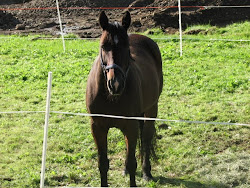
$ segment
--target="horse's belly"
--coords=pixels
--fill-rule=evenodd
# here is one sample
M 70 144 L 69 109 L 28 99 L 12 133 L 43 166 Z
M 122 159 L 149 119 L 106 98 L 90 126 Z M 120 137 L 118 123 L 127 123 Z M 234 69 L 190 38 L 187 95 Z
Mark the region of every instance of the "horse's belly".
M 144 112 L 148 110 L 147 109 L 151 108 L 153 105 L 157 103 L 161 92 L 161 87 L 162 89 L 161 83 L 160 76 L 156 69 L 151 67 L 151 69 L 146 69 L 142 75 L 142 88 L 141 86 L 142 92 L 142 96 L 143 110 Z
M 150 93 L 148 92 L 144 92 L 143 97 L 143 110 L 144 112 L 151 108 L 154 105 L 158 102 L 159 94 L 160 96 L 159 89 L 156 87 L 151 87 L 151 91 Z

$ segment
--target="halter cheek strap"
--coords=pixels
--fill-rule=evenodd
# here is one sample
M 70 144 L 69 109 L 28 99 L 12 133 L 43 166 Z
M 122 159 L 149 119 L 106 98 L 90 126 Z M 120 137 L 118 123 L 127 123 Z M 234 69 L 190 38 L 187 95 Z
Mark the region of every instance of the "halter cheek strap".
M 120 66 L 114 63 L 115 64 L 109 65 L 108 66 L 104 64 L 102 53 L 102 49 L 100 52 L 100 56 L 101 66 L 102 67 L 105 78 L 107 80 L 106 70 L 107 71 L 111 70 L 109 69 L 114 69 L 119 70 L 122 75 L 122 76 L 124 79 L 125 81 L 129 70 L 129 66 L 125 74 L 124 70 L 120 67 Z

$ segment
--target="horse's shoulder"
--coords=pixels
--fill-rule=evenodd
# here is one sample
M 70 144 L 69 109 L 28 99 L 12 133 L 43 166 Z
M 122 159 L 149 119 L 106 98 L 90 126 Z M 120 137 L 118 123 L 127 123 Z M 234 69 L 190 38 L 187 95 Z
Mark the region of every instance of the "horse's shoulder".
M 146 36 L 138 34 L 130 34 L 129 37 L 129 43 L 131 47 L 139 47 L 139 48 L 151 51 L 153 49 L 158 49 L 158 45 L 153 40 Z
M 129 34 L 129 39 L 130 45 L 137 44 L 145 45 L 147 43 L 155 43 L 153 40 L 146 36 L 138 34 Z
M 136 53 L 137 54 L 142 54 L 147 53 L 152 55 L 157 61 L 161 62 L 161 57 L 159 48 L 157 44 L 153 40 L 146 36 L 138 34 L 130 34 L 129 37 L 129 42 L 131 51 Z

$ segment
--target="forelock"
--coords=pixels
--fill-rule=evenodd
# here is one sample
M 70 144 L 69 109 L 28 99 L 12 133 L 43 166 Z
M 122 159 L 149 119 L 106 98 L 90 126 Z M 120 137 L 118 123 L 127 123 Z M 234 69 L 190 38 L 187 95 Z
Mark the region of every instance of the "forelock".
M 112 22 L 114 23 L 109 23 L 109 25 L 106 31 L 107 32 L 104 36 L 105 40 L 103 41 L 112 41 L 117 45 L 120 41 L 120 39 L 122 39 L 126 41 L 128 36 L 127 33 L 127 31 L 117 22 Z

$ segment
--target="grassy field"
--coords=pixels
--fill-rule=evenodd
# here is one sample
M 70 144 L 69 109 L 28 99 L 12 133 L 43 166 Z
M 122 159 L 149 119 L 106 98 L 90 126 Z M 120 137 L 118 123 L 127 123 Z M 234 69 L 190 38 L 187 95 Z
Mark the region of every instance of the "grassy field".
M 240 23 L 221 28 L 206 26 L 197 26 L 189 27 L 186 32 L 202 30 L 201 34 L 191 35 L 184 35 L 184 38 L 194 38 L 194 40 L 183 40 L 183 56 L 179 57 L 179 41 L 174 39 L 170 40 L 156 40 L 162 52 L 164 76 L 164 88 L 159 103 L 159 118 L 204 121 L 243 123 L 250 123 L 249 67 L 250 59 L 250 42 L 207 41 L 203 39 L 225 38 L 237 40 L 242 39 L 250 40 L 250 22 Z M 98 41 L 71 40 L 66 42 L 66 53 L 62 52 L 62 42 L 58 40 L 32 40 L 37 36 L 27 36 L 23 37 L 11 36 L 9 39 L 0 39 L 0 112 L 13 111 L 45 111 L 47 76 L 49 71 L 53 71 L 53 83 L 51 105 L 51 111 L 86 113 L 85 102 L 85 91 L 87 76 L 99 47 Z M 221 187 L 250 187 L 249 173 L 250 155 L 249 139 L 250 135 L 249 127 L 226 125 L 214 125 L 175 123 L 168 123 L 164 125 L 160 122 L 156 122 L 158 135 L 157 144 L 158 161 L 153 162 L 152 171 L 156 181 L 146 182 L 142 179 L 140 161 L 137 170 L 137 186 L 154 187 Z M 50 120 L 45 181 L 46 186 L 74 186 L 83 187 L 100 185 L 99 173 L 97 166 L 97 153 L 90 129 L 89 118 L 78 116 L 51 114 Z M 44 113 L 33 113 L 31 114 L 0 114 L 0 187 L 39 187 L 43 137 Z M 128 186 L 129 178 L 122 175 L 125 160 L 125 143 L 122 133 L 116 129 L 111 129 L 108 137 L 110 165 L 109 178 L 110 186 L 119 187 Z M 168 37 L 178 37 L 164 35 L 155 30 L 151 38 Z

